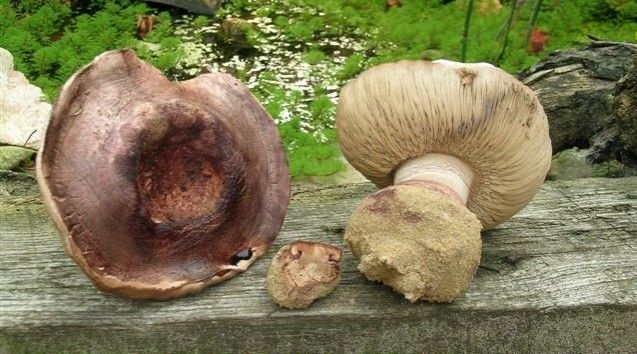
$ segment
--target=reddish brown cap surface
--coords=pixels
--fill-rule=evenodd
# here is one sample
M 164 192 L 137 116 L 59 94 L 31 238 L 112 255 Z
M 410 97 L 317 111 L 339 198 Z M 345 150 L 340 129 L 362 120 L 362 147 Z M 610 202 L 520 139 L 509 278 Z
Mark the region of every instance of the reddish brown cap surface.
M 231 277 L 244 270 L 269 247 L 280 230 L 289 200 L 290 184 L 288 171 L 276 126 L 245 86 L 231 76 L 219 73 L 202 75 L 194 79 L 179 83 L 170 82 L 157 70 L 139 59 L 129 50 L 106 52 L 74 75 L 64 86 L 55 107 L 38 160 L 38 177 L 45 201 L 62 235 L 66 250 L 100 289 L 135 298 L 167 299 L 181 296 Z

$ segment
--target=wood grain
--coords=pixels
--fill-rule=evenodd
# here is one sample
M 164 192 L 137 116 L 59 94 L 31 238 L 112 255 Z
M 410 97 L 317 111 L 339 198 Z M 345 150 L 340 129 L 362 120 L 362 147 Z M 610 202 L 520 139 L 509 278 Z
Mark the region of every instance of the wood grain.
M 23 178 L 23 188 L 7 182 L 0 175 L 0 353 L 76 352 L 434 352 L 506 353 L 511 352 L 576 352 L 580 353 L 633 352 L 637 345 L 637 178 L 611 179 L 593 179 L 546 183 L 532 202 L 511 220 L 483 234 L 483 256 L 479 272 L 465 295 L 451 304 L 410 303 L 384 286 L 367 281 L 356 269 L 356 262 L 344 248 L 343 279 L 334 293 L 302 311 L 282 310 L 268 299 L 265 286 L 266 272 L 271 258 L 280 247 L 296 239 L 328 242 L 342 246 L 342 233 L 349 215 L 362 197 L 375 190 L 371 184 L 354 184 L 315 188 L 295 186 L 289 212 L 282 232 L 269 252 L 246 272 L 228 282 L 207 289 L 196 295 L 166 302 L 134 301 L 102 293 L 95 289 L 65 253 L 31 179 Z

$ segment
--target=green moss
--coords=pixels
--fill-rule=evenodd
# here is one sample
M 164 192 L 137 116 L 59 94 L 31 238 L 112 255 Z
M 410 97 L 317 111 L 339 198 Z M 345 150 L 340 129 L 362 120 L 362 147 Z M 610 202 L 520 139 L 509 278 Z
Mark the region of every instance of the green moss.
M 91 3 L 92 14 L 83 14 L 72 17 L 71 7 L 65 2 L 50 1 L 42 2 L 35 1 L 21 2 L 13 8 L 13 2 L 6 0 L 0 0 L 0 12 L 3 16 L 0 22 L 0 46 L 8 50 L 13 54 L 16 68 L 24 73 L 28 79 L 41 87 L 47 97 L 52 101 L 56 98 L 59 88 L 72 74 L 99 54 L 106 51 L 126 47 L 131 47 L 137 49 L 141 57 L 167 73 L 174 66 L 180 54 L 178 49 L 179 40 L 172 35 L 172 25 L 170 16 L 165 12 L 158 15 L 159 20 L 153 31 L 144 41 L 162 45 L 158 51 L 147 50 L 136 38 L 136 16 L 150 11 L 146 4 L 136 4 L 130 5 L 128 1 L 99 1 Z
M 352 78 L 364 70 L 365 66 L 365 58 L 362 54 L 356 53 L 348 57 L 343 64 L 339 72 L 336 74 L 338 79 L 342 80 L 346 80 Z
M 592 173 L 592 177 L 610 177 L 612 178 L 625 177 L 637 175 L 637 169 L 627 166 L 616 160 L 610 160 L 597 165 L 594 165 Z
M 546 179 L 553 180 L 569 180 L 581 178 L 591 177 L 593 173 L 593 168 L 587 161 L 586 156 L 586 152 L 576 148 L 572 148 L 558 152 L 552 157 L 551 166 Z
M 303 119 L 293 110 L 301 104 L 302 94 L 298 91 L 286 91 L 269 82 L 275 81 L 274 73 L 264 72 L 260 78 L 261 82 L 260 89 L 254 92 L 257 99 L 264 103 L 264 108 L 278 123 L 279 133 L 285 150 L 290 172 L 293 178 L 309 176 L 324 176 L 331 175 L 342 170 L 344 166 L 340 158 L 340 152 L 336 144 L 336 136 L 333 126 L 333 117 L 335 113 L 335 106 L 327 96 L 319 96 L 310 103 L 310 114 L 309 119 Z
M 294 21 L 287 27 L 285 32 L 291 41 L 305 42 L 311 40 L 314 34 L 314 29 L 306 23 L 298 21 Z
M 304 55 L 304 60 L 309 64 L 314 65 L 326 59 L 326 55 L 321 50 L 315 49 L 313 49 L 309 51 Z
M 34 159 L 36 152 L 35 150 L 30 149 L 17 146 L 0 146 L 0 170 L 7 170 L 20 171 L 26 168 L 32 168 Z

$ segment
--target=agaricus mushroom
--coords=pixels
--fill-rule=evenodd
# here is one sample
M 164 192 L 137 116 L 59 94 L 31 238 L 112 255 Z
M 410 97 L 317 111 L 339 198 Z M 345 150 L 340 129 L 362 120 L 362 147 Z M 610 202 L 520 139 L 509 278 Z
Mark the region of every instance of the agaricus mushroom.
M 442 302 L 451 301 L 466 290 L 478 267 L 481 249 L 480 231 L 501 223 L 519 211 L 529 202 L 541 185 L 550 166 L 551 150 L 546 116 L 534 93 L 520 82 L 503 71 L 489 64 L 465 64 L 446 61 L 402 61 L 372 67 L 346 85 L 341 92 L 337 112 L 337 135 L 343 154 L 352 165 L 382 190 L 364 199 L 350 218 L 345 233 L 345 238 L 355 257 L 360 259 L 359 268 L 369 279 L 385 283 L 412 301 L 419 299 Z
M 97 287 L 105 291 L 134 298 L 170 299 L 198 291 L 204 287 L 225 280 L 243 271 L 267 250 L 279 232 L 289 200 L 290 184 L 287 166 L 276 128 L 272 120 L 243 84 L 226 74 L 207 74 L 179 83 L 170 82 L 156 69 L 137 58 L 130 49 L 103 53 L 76 73 L 63 87 L 54 109 L 37 163 L 38 180 L 47 206 L 53 219 L 60 230 L 66 250 Z
M 307 308 L 314 301 L 331 293 L 340 280 L 341 271 L 340 264 L 342 253 L 338 247 L 324 243 L 305 241 L 295 241 L 290 244 L 282 247 L 273 259 L 267 277 L 267 285 L 269 293 L 273 300 L 281 306 L 294 309 L 299 308 Z

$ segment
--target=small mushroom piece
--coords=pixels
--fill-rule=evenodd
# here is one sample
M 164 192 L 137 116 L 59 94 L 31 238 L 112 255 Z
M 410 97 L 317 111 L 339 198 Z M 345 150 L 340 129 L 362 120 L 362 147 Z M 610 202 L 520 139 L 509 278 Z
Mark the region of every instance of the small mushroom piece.
M 267 286 L 269 293 L 275 302 L 281 306 L 294 309 L 301 308 L 307 308 L 316 299 L 326 296 L 333 291 L 340 280 L 341 273 L 340 264 L 342 253 L 338 247 L 323 243 L 304 241 L 295 241 L 281 248 L 272 261 L 267 278 Z
M 37 162 L 37 175 L 46 205 L 61 234 L 66 250 L 97 287 L 105 291 L 134 298 L 166 299 L 180 297 L 229 278 L 243 271 L 268 249 L 280 230 L 289 199 L 290 185 L 288 170 L 275 124 L 245 86 L 229 75 L 217 73 L 203 75 L 184 82 L 170 82 L 156 69 L 142 61 L 130 49 L 103 53 L 76 73 L 63 87 L 54 109 Z
M 345 86 L 340 95 L 336 119 L 338 139 L 344 156 L 358 170 L 382 190 L 364 199 L 349 219 L 344 238 L 360 262 L 358 267 L 369 279 L 385 283 L 412 301 L 423 299 L 446 303 L 464 293 L 478 268 L 481 250 L 480 230 L 490 228 L 508 219 L 528 203 L 542 184 L 551 162 L 551 146 L 546 115 L 533 91 L 505 72 L 489 64 L 465 64 L 441 60 L 432 62 L 418 61 L 404 61 L 379 65 L 364 72 Z

